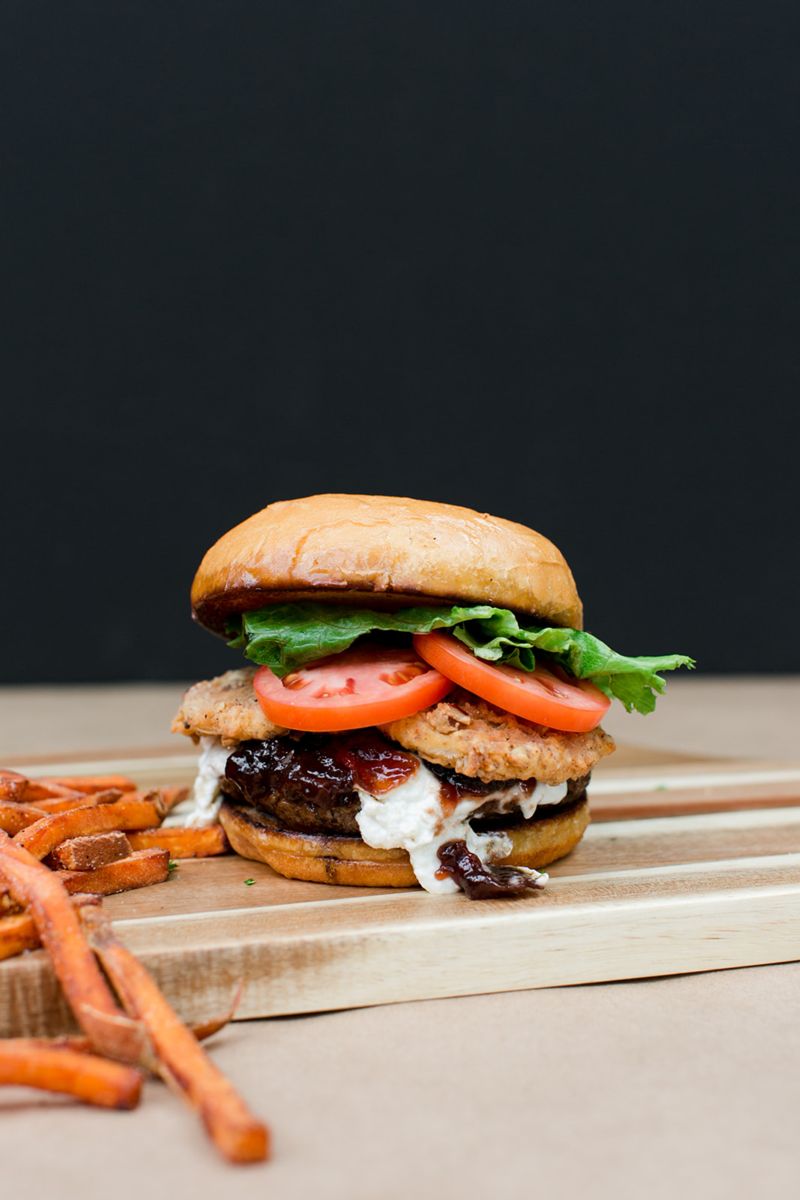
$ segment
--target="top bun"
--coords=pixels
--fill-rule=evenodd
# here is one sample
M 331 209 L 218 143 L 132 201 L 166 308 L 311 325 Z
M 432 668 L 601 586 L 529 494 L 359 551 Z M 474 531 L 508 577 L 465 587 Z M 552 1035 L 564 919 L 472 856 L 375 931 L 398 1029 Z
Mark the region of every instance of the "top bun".
M 310 600 L 351 603 L 394 608 L 424 603 L 484 603 L 517 611 L 559 626 L 582 628 L 582 607 L 570 569 L 560 551 L 547 538 L 517 523 L 453 505 L 395 497 L 339 494 L 326 494 L 273 503 L 229 531 L 206 552 L 192 584 L 191 598 L 194 617 L 213 632 L 223 633 L 229 616 L 277 602 Z

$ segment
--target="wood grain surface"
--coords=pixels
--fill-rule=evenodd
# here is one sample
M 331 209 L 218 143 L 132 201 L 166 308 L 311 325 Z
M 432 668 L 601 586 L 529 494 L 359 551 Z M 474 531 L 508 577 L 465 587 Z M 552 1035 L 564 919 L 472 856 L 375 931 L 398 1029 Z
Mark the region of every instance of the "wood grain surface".
M 239 1018 L 293 1014 L 409 1000 L 662 975 L 800 959 L 800 765 L 679 761 L 671 755 L 668 762 L 635 763 L 598 773 L 591 796 L 595 820 L 577 851 L 552 868 L 548 887 L 519 900 L 471 902 L 460 896 L 433 898 L 421 891 L 342 888 L 284 880 L 265 866 L 234 857 L 182 862 L 166 883 L 105 900 L 121 936 L 145 961 L 183 1015 L 193 1021 L 225 1008 L 239 980 L 246 982 Z M 0 964 L 0 1035 L 55 1033 L 71 1026 L 44 952 L 34 951 Z M 186 755 L 173 759 L 103 761 L 103 769 L 132 773 L 140 784 L 180 782 L 187 778 Z M 47 769 L 60 774 L 63 763 Z

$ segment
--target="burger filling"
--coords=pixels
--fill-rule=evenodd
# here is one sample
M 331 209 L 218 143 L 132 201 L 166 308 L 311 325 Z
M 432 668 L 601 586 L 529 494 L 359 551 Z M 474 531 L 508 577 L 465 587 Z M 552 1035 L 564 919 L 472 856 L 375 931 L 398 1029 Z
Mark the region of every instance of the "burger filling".
M 501 712 L 458 689 L 433 708 L 378 729 L 319 734 L 288 731 L 270 723 L 254 699 L 252 670 L 233 671 L 189 689 L 175 723 L 177 728 L 199 739 L 202 749 L 192 798 L 168 817 L 173 824 L 212 824 L 224 797 L 270 815 L 284 828 L 312 834 L 359 837 L 371 847 L 406 849 L 419 883 L 433 893 L 464 890 L 471 896 L 510 895 L 544 883 L 546 876 L 534 870 L 497 866 L 511 853 L 510 827 L 560 812 L 583 801 L 593 764 L 613 750 L 614 742 L 600 729 L 574 735 L 538 727 Z
M 665 682 L 656 672 L 693 664 L 683 656 L 628 659 L 584 631 L 524 624 L 513 613 L 489 606 L 412 608 L 393 613 L 315 603 L 273 605 L 237 618 L 232 640 L 255 664 L 189 689 L 172 728 L 202 742 L 199 772 L 188 813 L 176 809 L 172 821 L 204 824 L 215 820 L 222 799 L 264 814 L 281 828 L 329 837 L 356 838 L 377 849 L 406 849 L 418 881 L 431 893 L 463 890 L 472 897 L 514 894 L 540 885 L 546 877 L 529 867 L 508 867 L 514 823 L 532 822 L 583 804 L 592 767 L 615 747 L 599 724 L 613 697 L 642 712 L 650 712 Z
M 300 832 L 359 836 L 371 847 L 390 849 L 400 847 L 408 852 L 417 879 L 429 892 L 457 891 L 457 886 L 439 854 L 451 842 L 461 842 L 483 863 L 506 859 L 512 848 L 508 834 L 491 828 L 491 816 L 515 812 L 523 819 L 532 819 L 540 805 L 552 806 L 584 797 L 587 778 L 552 786 L 527 779 L 487 783 L 423 761 L 418 755 L 394 746 L 377 731 L 362 731 L 348 735 L 333 736 L 308 734 L 296 739 L 289 736 L 242 744 L 229 756 L 220 786 L 226 795 L 271 814 L 283 826 Z M 483 818 L 484 832 L 473 826 L 471 818 Z M 531 881 L 541 878 L 533 871 Z

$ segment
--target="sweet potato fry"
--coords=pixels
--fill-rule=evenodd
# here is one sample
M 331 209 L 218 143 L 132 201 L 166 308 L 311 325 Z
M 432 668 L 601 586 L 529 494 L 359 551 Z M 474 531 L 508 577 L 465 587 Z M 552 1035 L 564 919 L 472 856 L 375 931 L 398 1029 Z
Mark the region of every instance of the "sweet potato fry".
M 99 896 L 115 894 L 163 882 L 169 877 L 170 854 L 166 849 L 154 848 L 129 853 L 124 857 L 96 867 L 87 869 L 59 869 L 54 871 L 71 896 L 96 900 Z M 10 892 L 0 884 L 0 913 L 15 908 Z M 17 952 L 10 950 L 9 955 Z
M 158 1060 L 159 1072 L 199 1113 L 209 1134 L 220 1151 L 229 1161 L 238 1163 L 263 1161 L 269 1154 L 269 1134 L 266 1126 L 253 1116 L 231 1084 L 211 1061 L 190 1030 L 178 1017 L 161 994 L 150 974 L 116 937 L 101 909 L 86 909 L 82 914 L 93 947 L 129 1015 L 143 1023 Z
M 81 1053 L 93 1053 L 89 1038 L 84 1035 L 76 1034 L 66 1034 L 49 1037 L 37 1037 L 13 1038 L 15 1042 L 24 1043 L 33 1049 L 64 1049 L 71 1050 Z M 0 1039 L 0 1045 L 5 1043 Z
M 132 848 L 127 836 L 121 831 L 114 830 L 69 839 L 55 848 L 50 856 L 53 867 L 73 871 L 90 871 L 129 856 Z
M 70 894 L 85 893 L 96 895 L 109 895 L 163 882 L 169 877 L 169 851 L 156 848 L 138 850 L 124 858 L 109 863 L 92 870 L 67 870 L 55 872 Z
M 234 1017 L 243 993 L 243 982 L 237 985 L 227 1012 L 217 1017 L 193 1025 L 189 1027 L 197 1042 L 206 1040 L 224 1028 Z M 89 1039 L 84 1035 L 62 1035 L 49 1038 L 32 1038 L 26 1039 L 30 1044 L 48 1047 L 71 1049 L 81 1052 L 91 1052 L 91 1045 Z
M 189 788 L 171 787 L 149 789 L 147 792 L 137 791 L 123 793 L 123 800 L 136 799 L 144 799 L 154 803 L 158 812 L 158 820 L 160 821 L 179 803 L 189 795 Z
M 51 814 L 69 811 L 79 808 L 94 807 L 99 803 L 96 797 L 76 793 L 71 797 L 54 797 L 37 800 L 35 805 L 42 813 Z
M 50 956 L 55 973 L 79 1024 L 90 1037 L 96 1049 L 110 1057 L 135 1062 L 141 1057 L 141 1029 L 132 1022 L 122 1025 L 118 1020 L 113 1024 L 104 1018 L 123 1018 L 100 971 L 82 930 L 78 917 L 60 878 L 0 831 L 0 876 L 17 902 L 29 908 L 40 938 Z
M 244 984 L 241 980 L 234 991 L 228 1011 L 224 1014 L 201 1023 L 197 1023 L 191 1027 L 193 1034 L 198 1041 L 206 1040 L 222 1029 L 233 1019 L 241 1001 L 244 989 Z
M 30 781 L 24 776 L 12 770 L 1 768 L 0 773 L 0 801 L 8 800 L 13 801 L 23 800 Z
M 69 776 L 51 777 L 40 782 L 66 788 L 73 791 L 91 794 L 112 789 L 125 793 L 136 790 L 136 785 L 130 778 L 117 774 L 107 774 L 109 775 L 86 776 Z
M 42 819 L 45 814 L 38 808 L 28 804 L 0 801 L 0 829 L 13 836 L 32 824 Z
M 30 852 L 34 857 L 41 859 L 53 851 L 61 842 L 76 837 L 111 830 L 134 830 L 148 828 L 159 822 L 159 816 L 155 805 L 152 801 L 123 798 L 112 804 L 99 804 L 91 807 L 74 809 L 45 817 L 24 829 L 17 836 L 17 844 Z
M 28 912 L 4 916 L 0 918 L 0 960 L 16 956 L 26 950 L 37 948 L 41 944 L 36 924 Z
M 5 915 L 15 914 L 21 911 L 21 907 L 13 898 L 0 877 L 0 916 Z
M 124 1066 L 92 1054 L 79 1052 L 73 1049 L 42 1045 L 33 1039 L 10 1039 L 0 1042 L 0 1084 L 26 1086 L 71 1096 L 86 1103 L 106 1108 L 133 1109 L 139 1102 L 142 1078 L 140 1072 L 131 1066 Z
M 25 794 L 27 799 L 31 802 L 53 799 L 80 799 L 85 797 L 86 793 L 76 791 L 57 784 L 52 784 L 44 780 L 30 780 Z
M 229 847 L 225 833 L 221 826 L 211 826 L 203 828 L 163 827 L 130 833 L 130 844 L 135 849 L 156 847 L 168 850 L 173 859 L 183 859 L 218 855 L 227 851 Z
M 225 1013 L 206 1021 L 197 1023 L 189 1027 L 197 1042 L 206 1040 L 224 1028 L 234 1017 L 240 1003 L 244 988 L 243 982 L 240 981 L 234 992 L 228 1009 Z M 62 1035 L 48 1038 L 32 1038 L 26 1039 L 30 1044 L 48 1047 L 72 1049 L 81 1052 L 91 1052 L 90 1040 L 84 1035 Z
M 41 944 L 35 921 L 29 912 L 23 912 L 20 905 L 15 901 L 6 886 L 0 882 L 0 960 L 14 956 L 25 950 L 38 948 Z M 75 892 L 72 896 L 73 907 L 100 903 L 100 897 Z

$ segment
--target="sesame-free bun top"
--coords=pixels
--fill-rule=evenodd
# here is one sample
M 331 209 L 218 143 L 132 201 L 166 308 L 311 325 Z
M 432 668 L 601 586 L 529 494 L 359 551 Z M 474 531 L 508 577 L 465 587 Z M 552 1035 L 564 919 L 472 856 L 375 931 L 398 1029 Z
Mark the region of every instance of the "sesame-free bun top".
M 560 551 L 544 536 L 517 523 L 454 505 L 396 497 L 338 494 L 325 494 L 270 504 L 225 534 L 207 551 L 193 580 L 191 598 L 194 617 L 213 632 L 223 633 L 229 616 L 273 603 L 315 600 L 394 608 L 426 603 L 484 603 L 517 611 L 555 625 L 582 628 L 582 607 L 570 569 Z

